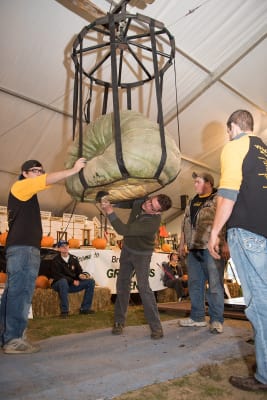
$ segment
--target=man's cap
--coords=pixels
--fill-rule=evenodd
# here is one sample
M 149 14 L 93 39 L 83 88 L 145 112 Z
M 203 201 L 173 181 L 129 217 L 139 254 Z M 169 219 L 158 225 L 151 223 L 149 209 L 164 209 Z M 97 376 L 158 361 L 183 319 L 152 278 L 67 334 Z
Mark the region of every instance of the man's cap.
M 60 240 L 58 241 L 56 246 L 59 248 L 59 247 L 68 246 L 69 245 L 68 241 L 64 240 Z
M 21 172 L 26 171 L 27 171 L 32 168 L 37 167 L 42 167 L 42 165 L 39 161 L 35 160 L 28 160 L 24 162 L 21 167 Z
M 198 177 L 203 179 L 205 182 L 209 182 L 213 187 L 214 185 L 214 179 L 212 175 L 206 172 L 196 173 L 198 172 L 193 172 L 192 174 L 192 178 L 195 179 Z

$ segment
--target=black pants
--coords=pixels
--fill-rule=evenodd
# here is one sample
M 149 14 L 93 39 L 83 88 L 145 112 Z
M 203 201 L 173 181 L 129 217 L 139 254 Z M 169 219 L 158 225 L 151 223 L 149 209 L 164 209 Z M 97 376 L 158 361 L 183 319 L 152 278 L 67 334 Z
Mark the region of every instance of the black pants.
M 173 279 L 170 279 L 165 282 L 165 286 L 167 286 L 169 288 L 174 288 L 177 294 L 177 297 L 180 298 L 184 296 L 184 292 L 183 283 L 181 279 L 177 278 Z

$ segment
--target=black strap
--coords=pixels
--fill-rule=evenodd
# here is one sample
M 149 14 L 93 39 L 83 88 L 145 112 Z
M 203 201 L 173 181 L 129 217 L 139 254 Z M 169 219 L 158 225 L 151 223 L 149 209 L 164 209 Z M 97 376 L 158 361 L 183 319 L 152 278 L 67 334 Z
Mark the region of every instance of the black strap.
M 109 26 L 111 41 L 110 45 L 111 49 L 111 63 L 112 83 L 113 105 L 113 129 L 115 142 L 116 158 L 118 165 L 120 171 L 123 178 L 128 178 L 129 174 L 126 168 L 123 158 L 122 150 L 121 133 L 120 121 L 119 108 L 118 83 L 117 78 L 117 72 L 116 49 L 116 28 L 114 20 L 114 15 L 110 13 L 109 18 Z
M 109 86 L 107 85 L 105 85 L 104 94 L 103 102 L 102 111 L 102 115 L 105 115 L 107 111 L 107 107 L 108 97 Z
M 88 99 L 85 104 L 84 109 L 84 116 L 85 120 L 87 123 L 88 125 L 91 121 L 91 105 L 92 97 L 93 81 L 91 77 L 90 80 L 90 84 L 89 95 Z
M 163 267 L 164 271 L 167 276 L 172 280 L 175 280 L 175 278 L 170 272 L 166 270 L 164 266 Z
M 155 33 L 155 25 L 152 19 L 150 27 L 151 45 L 153 58 L 153 62 L 155 75 L 155 82 L 156 94 L 158 110 L 158 121 L 160 133 L 161 147 L 162 150 L 161 157 L 157 170 L 154 176 L 155 179 L 158 179 L 161 173 L 166 162 L 167 157 L 165 137 L 164 131 L 163 116 L 161 97 L 162 81 L 160 85 L 158 65 L 157 58 L 157 53 Z
M 75 64 L 75 73 L 74 82 L 73 101 L 73 141 L 75 137 L 76 124 L 77 120 L 78 96 L 78 68 L 76 55 L 76 51 L 77 50 L 73 49 L 73 57 Z
M 83 40 L 81 36 L 79 35 L 80 50 L 79 65 L 79 139 L 78 156 L 82 158 L 83 152 L 83 127 L 82 123 L 83 113 L 83 81 L 82 56 L 82 48 Z
M 130 110 L 132 109 L 131 94 L 131 87 L 129 86 L 127 86 L 127 109 Z

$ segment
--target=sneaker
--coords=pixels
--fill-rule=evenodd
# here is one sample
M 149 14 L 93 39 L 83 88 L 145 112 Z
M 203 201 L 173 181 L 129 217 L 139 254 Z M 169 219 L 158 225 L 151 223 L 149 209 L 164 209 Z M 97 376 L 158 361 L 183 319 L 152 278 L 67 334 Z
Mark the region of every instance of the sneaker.
M 247 377 L 235 376 L 230 376 L 229 381 L 233 386 L 238 388 L 242 390 L 251 391 L 267 391 L 267 384 L 264 384 L 258 381 L 252 376 Z
M 203 327 L 207 326 L 207 322 L 205 321 L 195 321 L 190 318 L 186 318 L 179 320 L 179 325 L 183 327 Z
M 27 341 L 20 338 L 16 339 L 13 339 L 3 346 L 3 350 L 5 354 L 28 354 L 35 353 L 39 351 L 40 351 L 40 346 L 35 344 L 34 345 Z
M 151 339 L 157 340 L 163 337 L 164 336 L 163 331 L 161 328 L 160 330 L 154 331 L 151 332 Z
M 210 332 L 216 334 L 223 333 L 223 325 L 218 321 L 213 321 L 210 325 Z
M 114 325 L 112 329 L 112 334 L 115 335 L 121 335 L 123 333 L 123 329 L 124 325 L 120 323 L 116 323 L 118 322 L 114 323 Z
M 86 315 L 91 314 L 95 314 L 95 311 L 91 309 L 87 310 L 81 309 L 79 313 L 82 314 Z

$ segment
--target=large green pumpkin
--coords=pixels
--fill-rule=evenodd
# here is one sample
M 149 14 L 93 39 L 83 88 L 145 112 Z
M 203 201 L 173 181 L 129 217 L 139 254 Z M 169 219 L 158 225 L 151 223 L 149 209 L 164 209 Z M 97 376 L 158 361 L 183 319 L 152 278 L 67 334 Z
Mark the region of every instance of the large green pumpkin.
M 162 153 L 160 133 L 158 124 L 149 120 L 140 113 L 128 110 L 120 112 L 120 122 L 123 160 L 130 177 L 126 178 L 122 177 L 117 163 L 113 127 L 113 114 L 104 115 L 88 125 L 83 134 L 83 155 L 88 160 L 84 172 L 85 179 L 89 187 L 85 192 L 78 174 L 67 179 L 66 186 L 68 193 L 79 202 L 84 194 L 84 201 L 94 201 L 98 191 L 103 190 L 108 191 L 110 200 L 115 202 L 142 197 L 159 189 L 173 181 L 179 173 L 181 160 L 180 152 L 176 143 L 165 130 L 165 138 L 167 153 L 167 159 L 159 178 L 155 180 L 154 176 L 158 168 Z M 72 147 L 65 164 L 67 168 L 71 168 L 79 157 L 78 153 L 79 145 L 77 137 Z

